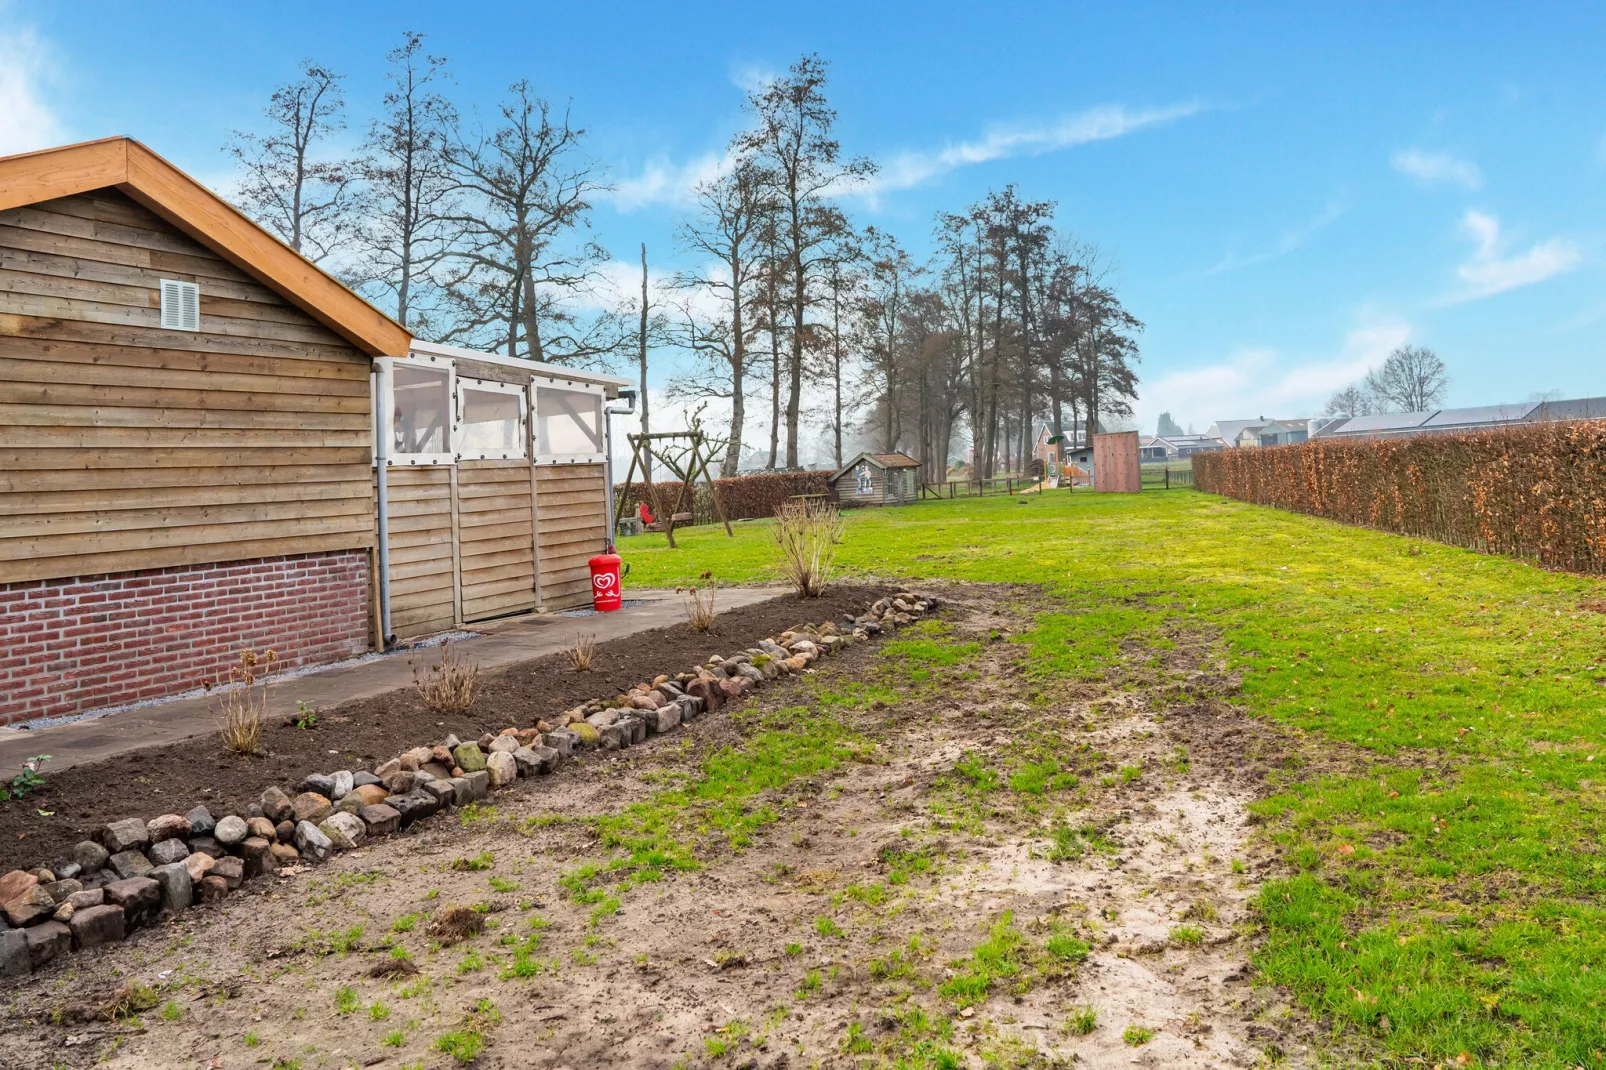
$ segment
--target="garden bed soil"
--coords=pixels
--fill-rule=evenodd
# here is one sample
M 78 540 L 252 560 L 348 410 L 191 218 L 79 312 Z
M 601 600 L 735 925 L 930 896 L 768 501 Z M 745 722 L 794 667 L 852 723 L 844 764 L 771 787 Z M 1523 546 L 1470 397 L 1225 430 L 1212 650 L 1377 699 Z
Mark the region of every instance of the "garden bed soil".
M 246 759 L 224 750 L 214 733 L 53 772 L 44 765 L 45 785 L 21 800 L 0 804 L 0 870 L 39 865 L 70 855 L 72 845 L 91 837 L 109 822 L 133 816 L 149 819 L 164 813 L 183 813 L 202 802 L 217 816 L 243 812 L 269 784 L 291 789 L 308 773 L 372 767 L 409 748 L 438 742 L 449 733 L 468 739 L 511 726 L 527 727 L 539 719 L 597 698 L 611 697 L 659 674 L 682 672 L 716 654 L 728 655 L 795 626 L 860 615 L 892 587 L 839 586 L 806 603 L 788 595 L 718 614 L 711 634 L 696 633 L 686 623 L 650 630 L 598 644 L 591 670 L 575 672 L 567 654 L 554 654 L 510 665 L 482 675 L 479 696 L 466 714 L 440 715 L 427 710 L 411 687 L 318 711 L 316 726 L 306 730 L 284 722 L 265 725 L 261 753 Z M 432 651 L 419 653 L 420 661 L 433 665 L 440 655 Z

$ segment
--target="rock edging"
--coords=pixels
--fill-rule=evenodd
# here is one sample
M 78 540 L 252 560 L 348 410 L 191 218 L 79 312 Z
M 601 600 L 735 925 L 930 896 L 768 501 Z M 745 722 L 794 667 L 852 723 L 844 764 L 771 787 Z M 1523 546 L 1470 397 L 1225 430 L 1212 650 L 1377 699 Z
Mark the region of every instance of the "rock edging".
M 115 942 L 168 914 L 224 898 L 244 882 L 295 865 L 320 863 L 447 809 L 469 805 L 518 780 L 550 774 L 577 751 L 627 749 L 740 699 L 780 676 L 805 671 L 820 658 L 922 618 L 942 605 L 935 596 L 902 591 L 876 601 L 865 614 L 815 626 L 804 624 L 727 657 L 716 655 L 687 672 L 661 675 L 610 698 L 594 700 L 526 728 L 511 727 L 466 742 L 450 735 L 440 743 L 413 748 L 368 770 L 307 774 L 292 795 L 273 784 L 241 815 L 215 816 L 202 804 L 185 813 L 115 820 L 73 848 L 70 858 L 0 875 L 0 976 L 23 976 L 70 952 Z

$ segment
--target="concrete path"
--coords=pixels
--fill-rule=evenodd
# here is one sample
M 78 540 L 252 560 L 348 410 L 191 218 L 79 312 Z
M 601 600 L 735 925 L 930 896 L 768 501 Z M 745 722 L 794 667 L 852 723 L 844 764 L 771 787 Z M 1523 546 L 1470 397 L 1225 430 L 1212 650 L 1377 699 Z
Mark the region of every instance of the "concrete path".
M 207 696 L 174 699 L 32 731 L 0 728 L 0 777 L 10 779 L 32 755 L 51 754 L 45 773 L 143 747 L 175 743 L 218 730 Z M 612 613 L 577 616 L 554 614 L 528 615 L 472 625 L 482 635 L 453 645 L 488 670 L 572 648 L 578 633 L 593 633 L 600 643 L 685 620 L 683 601 L 674 591 L 631 589 L 626 599 L 641 602 Z M 272 688 L 270 716 L 289 715 L 299 699 L 322 709 L 412 686 L 411 674 L 405 649 L 378 658 L 342 663 L 308 674 L 284 680 Z M 718 600 L 721 611 L 751 605 L 789 592 L 777 587 L 722 587 Z

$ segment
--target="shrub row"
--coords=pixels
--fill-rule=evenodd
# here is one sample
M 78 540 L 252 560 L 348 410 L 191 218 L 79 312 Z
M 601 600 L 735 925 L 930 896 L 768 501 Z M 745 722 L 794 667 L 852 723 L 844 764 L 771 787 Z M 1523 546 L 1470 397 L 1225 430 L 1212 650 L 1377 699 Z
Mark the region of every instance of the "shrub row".
M 828 472 L 822 471 L 763 473 L 716 480 L 720 504 L 729 520 L 773 517 L 778 505 L 799 494 L 822 494 L 826 492 Z M 700 481 L 694 484 L 690 511 L 694 512 L 697 523 L 712 523 L 718 520 L 707 483 Z M 641 501 L 651 502 L 645 486 L 638 481 L 631 485 L 627 496 L 624 487 L 617 488 L 616 516 L 632 515 Z M 677 481 L 654 481 L 659 500 L 665 513 L 670 510 L 683 485 Z
M 1501 554 L 1531 559 L 1550 567 L 1596 574 L 1606 567 L 1606 421 L 1525 425 L 1479 432 L 1365 440 L 1319 439 L 1296 445 L 1198 454 L 1193 457 L 1194 483 L 1199 490 L 1279 508 Z

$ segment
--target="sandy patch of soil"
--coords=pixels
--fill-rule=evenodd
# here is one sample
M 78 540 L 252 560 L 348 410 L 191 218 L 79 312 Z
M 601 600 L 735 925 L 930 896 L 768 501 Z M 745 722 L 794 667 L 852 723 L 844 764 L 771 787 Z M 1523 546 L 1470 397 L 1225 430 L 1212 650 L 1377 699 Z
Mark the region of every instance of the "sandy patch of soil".
M 1238 714 L 1208 644 L 1182 644 L 1142 678 L 1062 687 L 1051 700 L 1031 702 L 1022 646 L 1003 640 L 1026 626 L 1013 593 L 957 587 L 931 642 L 955 653 L 946 665 L 887 642 L 853 648 L 809 676 L 780 682 L 734 716 L 728 708 L 636 749 L 586 759 L 503 798 L 480 820 L 439 822 L 142 932 L 123 946 L 82 954 L 21 984 L 0 1024 L 0 1066 L 233 1067 L 457 1067 L 449 1039 L 474 1034 L 484 1041 L 474 1067 L 657 1067 L 968 1066 L 1306 1066 L 1311 1031 L 1274 990 L 1251 985 L 1252 896 L 1274 863 L 1250 845 L 1247 807 L 1289 748 L 1267 728 Z M 617 904 L 577 902 L 564 876 L 617 855 L 586 818 L 652 800 L 726 747 L 751 750 L 764 726 L 830 714 L 858 740 L 857 759 L 777 784 L 747 804 L 774 812 L 743 848 L 681 812 L 701 868 L 621 890 Z M 152 986 L 161 1002 L 132 1020 L 83 1020 L 130 981 Z M 429 933 L 447 906 L 474 904 L 484 910 L 485 932 L 446 947 Z M 1005 947 L 998 974 L 973 998 L 954 994 L 987 949 Z M 375 977 L 394 961 L 392 947 L 406 948 L 410 972 Z M 1067 1027 L 1083 1007 L 1097 1012 L 1090 1032 Z

